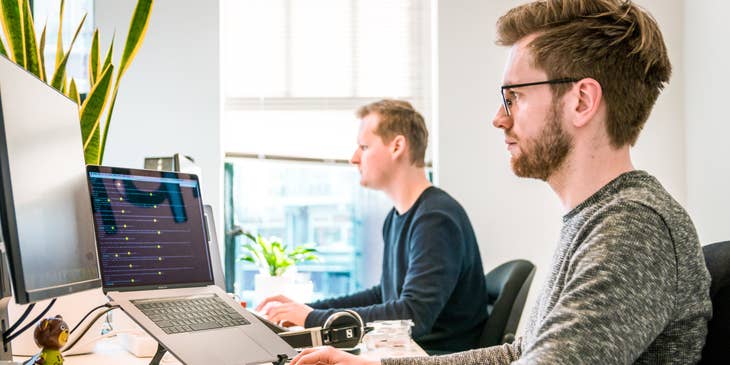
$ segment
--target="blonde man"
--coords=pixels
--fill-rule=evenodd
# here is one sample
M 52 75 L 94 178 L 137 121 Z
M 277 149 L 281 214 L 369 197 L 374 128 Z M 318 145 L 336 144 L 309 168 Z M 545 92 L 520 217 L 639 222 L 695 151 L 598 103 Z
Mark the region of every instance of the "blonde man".
M 423 117 L 407 102 L 395 100 L 382 100 L 361 107 L 357 113 L 361 123 L 357 140 L 358 146 L 351 159 L 351 163 L 357 166 L 361 176 L 361 185 L 384 192 L 395 203 L 383 226 L 384 251 L 382 273 L 380 284 L 370 289 L 342 297 L 320 301 L 307 305 L 294 302 L 283 296 L 268 298 L 258 306 L 272 321 L 287 321 L 307 327 L 322 326 L 328 316 L 341 309 L 354 309 L 365 321 L 403 319 L 413 319 L 413 338 L 426 350 L 453 352 L 477 347 L 487 314 L 486 307 L 487 296 L 482 262 L 476 239 L 467 214 L 457 201 L 442 190 L 431 185 L 426 176 L 424 161 L 428 135 Z

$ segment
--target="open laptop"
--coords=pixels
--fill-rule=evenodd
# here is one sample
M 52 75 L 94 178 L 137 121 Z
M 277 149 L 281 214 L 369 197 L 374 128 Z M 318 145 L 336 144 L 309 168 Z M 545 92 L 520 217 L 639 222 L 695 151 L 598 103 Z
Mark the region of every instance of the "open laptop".
M 248 364 L 278 361 L 282 356 L 293 357 L 296 351 L 214 284 L 211 254 L 207 243 L 199 182 L 196 175 L 184 173 L 95 166 L 87 166 L 87 174 L 91 196 L 103 290 L 113 303 L 118 304 L 128 315 L 182 362 L 188 364 Z

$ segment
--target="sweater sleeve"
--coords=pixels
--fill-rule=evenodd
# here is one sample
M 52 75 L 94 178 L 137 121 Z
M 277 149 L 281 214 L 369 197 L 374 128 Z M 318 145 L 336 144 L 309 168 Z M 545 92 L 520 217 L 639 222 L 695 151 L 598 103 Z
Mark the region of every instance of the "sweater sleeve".
M 483 365 L 487 364 L 492 365 L 507 365 L 518 359 L 520 355 L 521 338 L 517 338 L 512 344 L 507 344 L 474 350 L 461 352 L 448 355 L 427 357 L 393 358 L 386 358 L 381 360 L 381 365 Z
M 320 326 L 326 321 L 327 317 L 336 311 L 341 309 L 357 307 L 363 307 L 368 306 L 382 302 L 382 294 L 380 285 L 377 285 L 372 288 L 348 295 L 335 298 L 322 300 L 307 304 L 314 309 L 307 317 L 304 324 L 305 328 Z
M 580 233 L 575 237 L 582 242 L 569 259 L 564 288 L 551 311 L 544 314 L 544 318 L 534 330 L 534 338 L 523 345 L 522 357 L 515 364 L 534 364 L 633 363 L 657 337 L 668 324 L 674 305 L 677 276 L 674 244 L 664 221 L 654 210 L 638 203 L 626 202 L 607 207 L 592 218 L 590 231 Z
M 458 281 L 464 253 L 463 235 L 457 223 L 446 215 L 438 212 L 431 212 L 419 216 L 414 220 L 411 231 L 408 266 L 400 296 L 396 299 L 370 305 L 350 308 L 358 312 L 365 322 L 377 320 L 412 319 L 414 323 L 413 337 L 418 338 L 430 332 L 435 321 L 445 306 Z M 336 311 L 336 308 L 312 311 L 307 318 L 306 325 L 321 325 L 327 317 Z
M 311 307 L 317 309 L 346 308 L 362 306 L 366 306 L 382 302 L 382 294 L 380 285 L 376 285 L 371 288 L 355 293 L 335 298 L 327 299 L 307 304 Z

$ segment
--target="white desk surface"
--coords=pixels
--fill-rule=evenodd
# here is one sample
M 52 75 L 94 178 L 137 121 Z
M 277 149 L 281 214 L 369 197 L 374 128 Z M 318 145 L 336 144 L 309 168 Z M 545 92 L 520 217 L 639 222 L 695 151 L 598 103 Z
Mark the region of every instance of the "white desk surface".
M 151 358 L 139 358 L 128 352 L 118 344 L 116 338 L 112 338 L 103 340 L 96 344 L 94 353 L 83 355 L 64 356 L 64 365 L 97 365 L 101 364 L 108 365 L 120 364 L 129 365 L 146 365 L 150 363 Z M 414 342 L 412 342 L 410 347 L 406 348 L 382 348 L 371 351 L 363 351 L 360 355 L 372 359 L 376 359 L 389 357 L 427 356 L 427 353 Z M 167 352 L 160 365 L 177 365 L 181 363 L 168 353 Z M 14 361 L 22 361 L 28 359 L 24 357 L 16 357 Z

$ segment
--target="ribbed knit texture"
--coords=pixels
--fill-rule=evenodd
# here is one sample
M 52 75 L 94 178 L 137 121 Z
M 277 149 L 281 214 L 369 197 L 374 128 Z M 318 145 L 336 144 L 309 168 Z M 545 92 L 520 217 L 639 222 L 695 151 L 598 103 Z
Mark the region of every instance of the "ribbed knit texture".
M 384 359 L 382 365 L 451 364 L 541 364 L 690 364 L 698 362 L 704 342 L 711 310 L 709 295 L 710 281 L 694 226 L 685 211 L 664 189 L 655 178 L 642 171 L 632 171 L 619 176 L 563 217 L 563 226 L 548 278 L 530 317 L 525 334 L 512 344 L 439 357 Z

